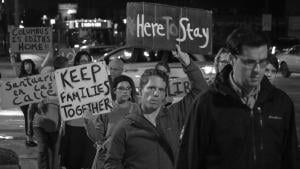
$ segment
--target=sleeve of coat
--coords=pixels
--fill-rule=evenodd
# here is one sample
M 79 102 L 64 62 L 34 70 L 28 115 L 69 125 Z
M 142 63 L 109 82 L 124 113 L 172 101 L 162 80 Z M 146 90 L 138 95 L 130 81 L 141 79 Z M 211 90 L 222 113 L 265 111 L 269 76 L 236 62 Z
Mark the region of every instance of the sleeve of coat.
M 107 158 L 106 156 L 104 167 L 106 169 L 123 169 L 124 167 L 122 162 L 124 158 L 126 142 L 125 143 L 126 132 L 125 134 L 124 123 L 122 122 L 120 122 L 116 127 L 113 132 L 111 138 L 110 144 L 108 147 Z
M 282 159 L 282 164 L 281 168 L 284 169 L 296 169 L 297 161 L 297 154 L 298 148 L 297 143 L 298 145 L 297 138 L 296 128 L 295 115 L 294 106 L 292 101 L 290 99 L 290 106 L 289 106 L 291 109 L 289 115 L 287 119 L 286 132 L 284 142 L 284 151 L 282 155 L 283 161 Z
M 209 109 L 203 98 L 207 98 L 204 96 L 198 96 L 193 104 L 191 105 L 192 109 L 187 118 L 187 120 L 184 128 L 180 146 L 179 154 L 177 158 L 176 169 L 197 169 L 204 168 L 204 158 L 207 151 L 206 149 L 209 143 L 209 136 L 210 126 Z
M 183 127 L 186 117 L 191 108 L 191 105 L 198 94 L 208 89 L 208 85 L 204 78 L 202 73 L 200 69 L 195 63 L 196 62 L 191 61 L 190 65 L 189 65 L 185 67 L 183 65 L 184 71 L 188 77 L 191 85 L 191 89 L 187 95 L 183 97 L 183 99 L 176 103 L 175 103 L 169 107 L 169 109 L 172 114 L 172 116 L 175 116 L 176 121 L 177 119 L 179 130 Z
M 107 115 L 99 115 L 94 124 L 93 120 L 89 120 L 85 119 L 85 127 L 87 135 L 93 142 L 100 142 L 100 144 L 101 144 L 105 137 L 105 126 L 106 124 L 104 120 L 105 120 L 105 117 L 102 117 Z

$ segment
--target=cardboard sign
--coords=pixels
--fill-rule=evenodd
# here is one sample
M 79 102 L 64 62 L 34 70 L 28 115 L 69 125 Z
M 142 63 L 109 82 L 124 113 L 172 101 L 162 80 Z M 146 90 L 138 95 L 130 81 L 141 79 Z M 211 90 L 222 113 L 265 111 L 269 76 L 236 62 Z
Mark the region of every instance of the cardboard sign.
M 142 3 L 127 3 L 127 26 L 126 41 L 127 45 L 130 45 L 155 49 L 171 50 L 175 49 L 175 44 L 179 44 L 182 50 L 190 53 L 211 54 L 212 50 L 212 11 L 190 8 L 183 8 L 165 5 L 140 2 Z
M 54 77 L 54 73 L 49 73 L 51 74 L 45 74 L 33 76 L 30 76 L 22 78 L 18 78 L 10 80 L 4 81 L 1 86 L 0 91 L 1 96 L 2 100 L 2 107 L 5 108 L 19 107 L 20 106 L 39 102 L 45 99 L 53 99 L 57 98 L 57 95 Z
M 176 79 L 171 79 L 169 82 L 169 96 L 172 97 L 183 97 L 189 92 L 191 88 L 190 81 L 189 82 L 188 78 L 178 78 Z
M 38 27 L 22 28 L 13 27 L 10 31 L 10 44 L 11 50 L 12 52 L 29 53 L 46 53 L 51 50 L 52 46 L 52 29 L 49 27 Z
M 56 70 L 55 75 L 61 114 L 63 120 L 66 121 L 74 119 L 81 118 L 84 111 L 87 110 L 91 110 L 95 114 L 99 114 L 106 113 L 110 112 L 112 107 L 112 103 L 108 78 L 104 61 L 99 63 L 94 63 Z

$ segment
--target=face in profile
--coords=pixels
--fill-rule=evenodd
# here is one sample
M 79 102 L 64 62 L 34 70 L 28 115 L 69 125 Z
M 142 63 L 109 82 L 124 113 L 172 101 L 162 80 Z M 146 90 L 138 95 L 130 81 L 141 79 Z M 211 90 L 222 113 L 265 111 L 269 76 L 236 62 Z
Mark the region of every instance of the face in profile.
M 142 92 L 141 100 L 142 104 L 142 106 L 150 112 L 152 112 L 156 110 L 161 106 L 165 103 L 164 102 L 166 95 L 166 83 L 161 77 L 157 76 L 150 76 L 147 84 L 143 87 Z
M 220 57 L 217 65 L 218 67 L 219 72 L 223 70 L 223 69 L 226 65 L 231 64 L 231 54 L 229 53 L 222 53 Z
M 234 77 L 238 84 L 241 85 L 246 88 L 250 88 L 257 87 L 260 83 L 264 75 L 267 64 L 268 63 L 267 58 L 267 54 L 268 50 L 267 45 L 262 45 L 264 46 L 256 47 L 250 47 L 246 46 L 242 47 L 242 51 L 243 50 L 241 55 L 237 55 L 233 65 Z
M 276 77 L 277 71 L 276 69 L 272 64 L 268 63 L 266 67 L 265 74 L 271 83 L 272 82 L 273 82 Z
M 128 101 L 132 99 L 131 97 L 131 93 L 133 89 L 132 88 L 129 82 L 127 81 L 121 81 L 123 82 L 119 82 L 114 92 L 115 92 L 116 98 L 117 103 L 121 104 Z

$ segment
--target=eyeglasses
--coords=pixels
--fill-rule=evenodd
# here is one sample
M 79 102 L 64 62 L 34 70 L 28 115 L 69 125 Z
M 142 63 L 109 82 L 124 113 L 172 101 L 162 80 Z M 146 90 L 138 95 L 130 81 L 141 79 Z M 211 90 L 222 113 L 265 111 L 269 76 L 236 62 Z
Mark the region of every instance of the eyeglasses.
M 265 68 L 267 66 L 268 62 L 267 58 L 259 60 L 248 59 L 244 59 L 240 57 L 238 57 L 245 66 L 251 68 L 255 67 L 257 65 L 261 66 L 259 67 Z
M 121 91 L 131 91 L 133 89 L 130 87 L 125 87 L 127 88 L 123 87 L 118 87 L 117 89 Z
M 149 89 L 153 92 L 151 93 L 156 93 L 154 92 L 159 91 L 159 93 L 165 93 L 166 91 L 166 89 L 165 88 L 161 88 L 153 87 L 152 88 L 151 86 L 147 88 Z

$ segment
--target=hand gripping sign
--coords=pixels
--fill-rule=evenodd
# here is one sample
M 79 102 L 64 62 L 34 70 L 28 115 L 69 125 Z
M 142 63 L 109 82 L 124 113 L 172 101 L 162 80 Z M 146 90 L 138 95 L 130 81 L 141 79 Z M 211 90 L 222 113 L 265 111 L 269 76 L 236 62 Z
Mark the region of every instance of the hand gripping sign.
M 108 77 L 105 66 L 105 63 L 101 62 L 99 63 L 93 63 L 62 69 L 57 70 L 55 73 L 56 82 L 61 114 L 63 120 L 66 121 L 74 119 L 81 118 L 84 111 L 88 110 L 92 111 L 92 115 L 106 113 L 110 112 L 112 107 L 112 103 L 109 84 Z
M 127 3 L 127 36 L 126 41 L 127 45 L 131 45 L 140 47 L 144 47 L 152 49 L 174 50 L 176 43 L 180 45 L 183 51 L 191 53 L 210 54 L 212 49 L 212 12 L 204 10 L 192 8 L 183 8 L 166 5 L 147 3 L 142 2 L 140 3 Z

